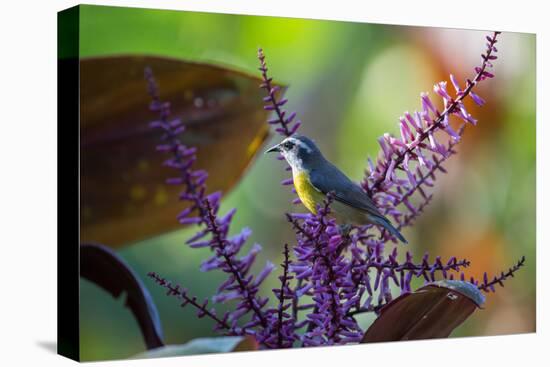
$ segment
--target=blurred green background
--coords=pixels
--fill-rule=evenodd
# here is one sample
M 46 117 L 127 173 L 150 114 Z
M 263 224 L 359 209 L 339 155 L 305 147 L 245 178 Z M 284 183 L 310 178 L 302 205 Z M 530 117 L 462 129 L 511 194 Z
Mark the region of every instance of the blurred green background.
M 297 111 L 304 124 L 302 132 L 314 138 L 328 157 L 355 180 L 361 180 L 368 156 L 376 156 L 378 149 L 376 138 L 385 132 L 398 133 L 397 117 L 405 111 L 419 109 L 419 92 L 431 90 L 436 81 L 447 79 L 450 71 L 462 79 L 471 75 L 485 44 L 486 32 L 253 16 L 245 16 L 93 6 L 81 6 L 80 57 L 122 54 L 152 54 L 213 63 L 257 74 L 257 47 L 264 48 L 271 73 L 277 80 L 290 84 L 288 109 Z M 470 112 L 481 121 L 477 127 L 469 127 L 455 157 L 447 165 L 449 173 L 438 178 L 433 202 L 415 226 L 404 231 L 417 260 L 428 249 L 433 256 L 469 258 L 473 265 L 465 273 L 479 277 L 486 271 L 492 274 L 509 267 L 522 255 L 527 256 L 527 265 L 497 293 L 489 296 L 485 309 L 478 311 L 454 332 L 453 337 L 535 332 L 535 35 L 503 33 L 498 44 L 499 58 L 495 63 L 496 79 L 482 83 L 477 92 L 488 102 L 483 108 L 471 107 Z M 181 309 L 176 301 L 145 277 L 146 272 L 156 271 L 186 287 L 200 298 L 211 296 L 224 276 L 215 272 L 200 273 L 198 266 L 208 255 L 207 251 L 189 249 L 184 242 L 194 230 L 186 229 L 167 234 L 123 248 L 119 253 L 136 270 L 150 290 L 158 307 L 167 344 L 182 344 L 195 337 L 214 335 L 210 321 L 197 319 L 192 309 Z M 282 163 L 260 155 L 233 191 L 224 196 L 223 209 L 238 207 L 232 229 L 249 226 L 255 232 L 248 243 L 260 242 L 264 249 L 257 262 L 260 267 L 269 259 L 279 264 L 283 242 L 293 243 L 293 235 L 282 213 L 300 208 L 291 208 L 291 192 L 278 183 L 287 176 Z M 123 304 L 87 281 L 81 280 L 81 356 L 83 360 L 125 358 L 143 351 L 145 347 L 136 322 Z M 264 286 L 266 295 L 275 285 L 275 275 Z M 361 321 L 367 326 L 371 315 Z

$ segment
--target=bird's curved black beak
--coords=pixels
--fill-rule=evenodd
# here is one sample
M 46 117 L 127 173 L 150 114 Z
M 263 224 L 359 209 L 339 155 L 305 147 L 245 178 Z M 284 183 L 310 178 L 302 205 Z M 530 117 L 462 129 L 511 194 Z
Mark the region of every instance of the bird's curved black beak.
M 264 154 L 265 154 L 273 152 L 280 152 L 280 149 L 279 144 L 278 144 L 274 146 L 265 151 Z

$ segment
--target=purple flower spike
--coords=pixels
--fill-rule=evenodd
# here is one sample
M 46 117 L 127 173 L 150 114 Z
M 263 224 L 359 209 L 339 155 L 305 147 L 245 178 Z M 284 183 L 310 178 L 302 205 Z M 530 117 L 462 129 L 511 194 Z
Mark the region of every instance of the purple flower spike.
M 183 131 L 185 126 L 180 120 L 169 122 L 170 109 L 168 103 L 160 101 L 156 82 L 150 69 L 144 73 L 149 86 L 149 92 L 153 101 L 151 109 L 159 112 L 160 120 L 153 124 L 154 129 L 163 130 L 163 141 L 158 150 L 172 155 L 167 165 L 177 170 L 180 176 L 178 180 L 170 179 L 171 183 L 180 183 L 184 189 L 179 198 L 188 203 L 188 207 L 179 214 L 178 219 L 182 224 L 193 224 L 202 225 L 203 229 L 187 242 L 194 248 L 209 247 L 214 255 L 202 263 L 201 271 L 219 270 L 228 275 L 228 279 L 220 287 L 213 300 L 220 302 L 236 299 L 238 303 L 235 311 L 229 313 L 226 320 L 232 320 L 232 323 L 214 318 L 205 309 L 198 306 L 186 298 L 186 303 L 190 303 L 198 308 L 201 316 L 209 316 L 216 321 L 216 328 L 228 330 L 231 334 L 241 335 L 249 330 L 236 328 L 236 322 L 249 314 L 248 325 L 256 324 L 264 328 L 268 328 L 268 317 L 264 309 L 266 302 L 258 296 L 259 285 L 269 274 L 274 266 L 269 262 L 253 282 L 249 272 L 256 255 L 261 250 L 259 245 L 254 245 L 248 254 L 240 258 L 236 257 L 251 232 L 245 228 L 236 236 L 228 237 L 229 228 L 236 210 L 231 210 L 223 216 L 219 216 L 218 211 L 222 193 L 216 192 L 206 195 L 206 187 L 207 173 L 202 170 L 195 170 L 191 167 L 196 160 L 196 148 L 182 145 L 178 135 Z M 196 212 L 198 216 L 190 217 L 191 212 Z
M 465 124 L 476 125 L 477 121 L 465 108 L 463 101 L 468 95 L 480 106 L 486 102 L 471 90 L 480 82 L 494 76 L 486 70 L 492 66 L 490 61 L 495 60 L 494 49 L 498 32 L 489 37 L 490 41 L 483 56 L 482 64 L 475 68 L 476 75 L 462 87 L 452 73 L 450 79 L 456 93 L 453 97 L 446 87 L 448 83 L 444 81 L 434 84 L 434 92 L 443 99 L 445 108 L 441 113 L 437 110 L 427 93 L 421 93 L 421 111 L 413 114 L 405 113 L 404 117 L 399 118 L 400 139 L 391 138 L 387 133 L 378 139 L 381 149 L 376 165 L 370 167 L 361 185 L 380 207 L 382 214 L 392 216 L 398 224 L 398 229 L 411 225 L 432 197 L 425 191 L 434 185 L 436 171 L 445 172 L 442 163 L 455 153 L 454 146 L 460 141 Z M 457 133 L 448 121 L 452 115 L 462 120 L 463 124 Z M 417 192 L 424 198 L 419 204 L 414 205 L 408 198 Z M 445 131 L 448 141 L 444 143 L 436 140 L 436 133 L 440 130 Z M 391 239 L 388 234 L 382 233 L 384 242 Z M 416 165 L 416 174 L 410 169 Z M 414 129 L 414 135 L 409 127 Z M 402 204 L 402 209 L 398 208 Z
M 495 292 L 494 285 L 499 284 L 502 288 L 504 285 L 503 281 L 510 277 L 513 277 L 516 272 L 524 265 L 525 261 L 525 257 L 523 255 L 522 258 L 512 267 L 505 273 L 503 272 L 497 277 L 496 275 L 490 282 L 488 278 L 487 273 L 484 273 L 483 281 L 481 282 L 476 281 L 473 279 L 470 280 L 470 282 L 476 285 L 481 290 L 487 292 Z M 461 279 L 463 280 L 465 274 L 461 274 Z
M 263 81 L 260 87 L 264 89 L 267 95 L 263 100 L 267 103 L 264 107 L 265 110 L 270 111 L 274 111 L 276 117 L 268 122 L 273 125 L 280 125 L 276 128 L 276 132 L 286 137 L 290 136 L 297 131 L 301 124 L 299 121 L 294 123 L 292 123 L 297 113 L 293 112 L 285 119 L 286 111 L 281 108 L 287 103 L 287 99 L 277 100 L 277 93 L 281 87 L 272 85 L 272 79 L 267 75 L 268 70 L 265 55 L 261 47 L 258 51 L 258 59 L 260 62 L 259 70 L 261 71 Z

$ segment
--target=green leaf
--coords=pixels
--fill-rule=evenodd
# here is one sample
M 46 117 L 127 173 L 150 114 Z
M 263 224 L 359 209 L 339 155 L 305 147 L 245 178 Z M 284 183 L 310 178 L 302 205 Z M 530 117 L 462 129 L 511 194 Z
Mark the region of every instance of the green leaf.
M 169 357 L 191 355 L 213 353 L 224 353 L 233 351 L 258 350 L 258 345 L 254 338 L 250 337 L 232 336 L 227 336 L 225 337 L 198 338 L 182 345 L 168 345 L 154 349 L 138 354 L 133 358 L 150 358 Z
M 365 333 L 361 343 L 406 340 L 412 340 L 448 337 L 454 329 L 464 322 L 472 313 L 484 303 L 485 298 L 475 285 L 467 282 L 459 281 L 444 280 L 428 284 L 414 292 L 402 295 L 382 308 L 379 316 Z

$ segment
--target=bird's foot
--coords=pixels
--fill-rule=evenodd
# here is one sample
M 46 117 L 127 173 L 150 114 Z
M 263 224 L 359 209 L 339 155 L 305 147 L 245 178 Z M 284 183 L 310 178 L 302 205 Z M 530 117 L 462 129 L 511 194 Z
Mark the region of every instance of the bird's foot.
M 339 230 L 342 237 L 349 237 L 350 233 L 353 228 L 353 225 L 349 224 L 341 224 L 343 225 L 339 225 Z

